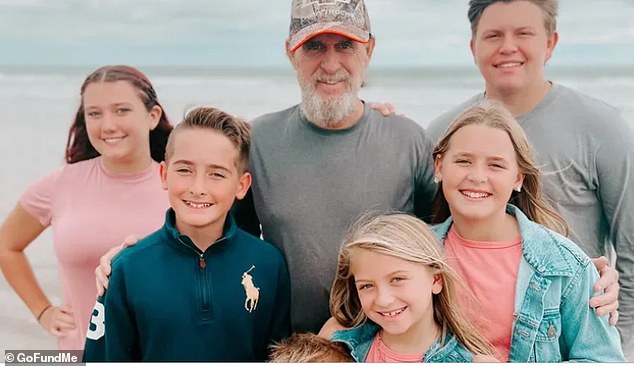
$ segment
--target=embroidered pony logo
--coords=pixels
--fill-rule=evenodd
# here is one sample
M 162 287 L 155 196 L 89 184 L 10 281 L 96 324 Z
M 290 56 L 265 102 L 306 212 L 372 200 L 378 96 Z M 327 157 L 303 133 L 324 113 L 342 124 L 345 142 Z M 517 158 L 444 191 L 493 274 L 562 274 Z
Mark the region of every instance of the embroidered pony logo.
M 246 297 L 244 306 L 247 311 L 251 312 L 256 309 L 258 303 L 259 297 L 259 288 L 255 286 L 253 282 L 253 277 L 248 273 L 256 267 L 253 264 L 250 269 L 242 274 L 242 279 L 241 283 L 245 289 Z

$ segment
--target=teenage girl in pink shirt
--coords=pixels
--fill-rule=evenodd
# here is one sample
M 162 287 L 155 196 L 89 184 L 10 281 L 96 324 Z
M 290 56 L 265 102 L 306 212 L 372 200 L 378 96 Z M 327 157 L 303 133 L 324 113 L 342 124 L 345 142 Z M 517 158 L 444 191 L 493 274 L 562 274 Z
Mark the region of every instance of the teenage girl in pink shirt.
M 88 75 L 81 87 L 81 102 L 69 132 L 65 156 L 66 164 L 36 182 L 27 189 L 0 228 L 0 266 L 8 281 L 44 329 L 58 338 L 58 348 L 83 350 L 88 323 L 96 297 L 94 268 L 98 265 L 100 256 L 123 240 L 128 234 L 147 235 L 162 226 L 164 213 L 168 206 L 167 196 L 161 187 L 158 175 L 158 162 L 163 160 L 166 141 L 172 127 L 164 113 L 152 84 L 140 71 L 128 66 L 104 66 Z M 53 239 L 64 298 L 64 304 L 52 304 L 36 279 L 23 250 L 49 226 L 54 227 Z

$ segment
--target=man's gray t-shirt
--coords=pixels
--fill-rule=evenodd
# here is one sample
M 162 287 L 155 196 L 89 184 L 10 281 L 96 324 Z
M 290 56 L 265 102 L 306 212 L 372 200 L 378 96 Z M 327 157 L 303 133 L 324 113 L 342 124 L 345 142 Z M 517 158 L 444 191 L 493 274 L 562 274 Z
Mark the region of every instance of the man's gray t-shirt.
M 608 254 L 607 247 L 613 245 L 617 256 L 616 268 L 620 274 L 620 314 L 618 326 L 624 340 L 631 342 L 628 347 L 624 342 L 624 351 L 634 348 L 634 136 L 631 125 L 626 122 L 616 108 L 604 102 L 554 83 L 549 93 L 533 110 L 517 118 L 527 135 L 535 151 L 535 156 L 541 172 L 545 195 L 566 220 L 571 228 L 570 238 L 576 243 L 591 257 Z M 458 114 L 469 106 L 484 99 L 484 94 L 479 94 L 434 120 L 426 130 L 435 143 L 444 133 L 447 127 Z
M 429 214 L 435 188 L 433 181 L 432 143 L 422 128 L 414 122 L 401 116 L 384 116 L 365 105 L 362 119 L 351 128 L 343 130 L 329 130 L 321 128 L 303 118 L 298 105 L 289 109 L 260 117 L 253 122 L 250 168 L 253 175 L 252 196 L 264 239 L 279 247 L 286 256 L 291 280 L 291 320 L 294 331 L 318 331 L 329 316 L 328 303 L 330 288 L 335 274 L 339 248 L 350 225 L 363 214 L 399 211 L 425 216 Z M 237 221 L 245 222 L 245 209 L 238 207 L 235 213 Z

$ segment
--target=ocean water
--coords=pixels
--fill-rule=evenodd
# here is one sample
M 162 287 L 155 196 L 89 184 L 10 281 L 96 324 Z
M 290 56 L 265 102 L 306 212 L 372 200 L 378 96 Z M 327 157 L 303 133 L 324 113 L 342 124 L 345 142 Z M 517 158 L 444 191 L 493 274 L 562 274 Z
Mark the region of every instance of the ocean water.
M 0 0 L 0 65 L 94 65 L 116 63 L 143 65 L 180 65 L 257 67 L 262 65 L 279 67 L 288 64 L 282 48 L 288 31 L 290 0 L 243 0 L 237 1 L 215 0 L 108 0 Z M 372 23 L 372 32 L 377 36 L 377 47 L 373 62 L 375 66 L 469 65 L 469 26 L 467 19 L 468 0 L 365 0 Z M 553 64 L 565 65 L 632 64 L 634 57 L 634 2 L 630 0 L 561 0 L 558 23 L 561 39 Z
M 3 176 L 0 180 L 0 221 L 4 219 L 26 187 L 36 179 L 62 163 L 67 131 L 79 101 L 79 86 L 92 67 L 0 67 L 0 120 L 3 124 L 0 140 L 0 164 Z M 172 122 L 177 122 L 188 108 L 197 105 L 215 106 L 249 119 L 264 113 L 285 108 L 299 101 L 299 92 L 294 74 L 289 66 L 266 69 L 214 69 L 182 67 L 143 68 L 153 81 L 160 99 Z M 367 101 L 390 101 L 398 110 L 424 126 L 434 117 L 482 89 L 482 80 L 474 66 L 430 67 L 415 68 L 370 68 L 361 95 Z M 555 67 L 549 70 L 549 78 L 606 100 L 621 109 L 628 120 L 634 123 L 634 68 L 609 66 Z M 55 347 L 54 340 L 43 332 L 26 308 L 10 288 L 5 279 L 0 277 L 0 349 L 50 349 Z M 49 229 L 26 249 L 26 253 L 43 288 L 54 303 L 60 303 L 61 298 Z

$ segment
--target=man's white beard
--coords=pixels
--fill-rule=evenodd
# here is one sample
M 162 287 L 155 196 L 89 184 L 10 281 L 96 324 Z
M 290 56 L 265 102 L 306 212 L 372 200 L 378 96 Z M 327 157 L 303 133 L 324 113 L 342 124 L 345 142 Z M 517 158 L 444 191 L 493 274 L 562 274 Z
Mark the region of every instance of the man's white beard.
M 355 81 L 350 79 L 348 75 L 347 77 L 348 89 L 342 96 L 335 98 L 322 98 L 317 91 L 315 87 L 315 80 L 321 76 L 317 76 L 304 85 L 300 79 L 300 86 L 302 90 L 302 97 L 301 110 L 307 120 L 319 126 L 326 128 L 337 128 L 342 121 L 353 114 L 356 110 L 359 100 L 357 96 L 358 88 L 353 85 Z M 341 78 L 341 75 L 336 75 L 331 78 Z

